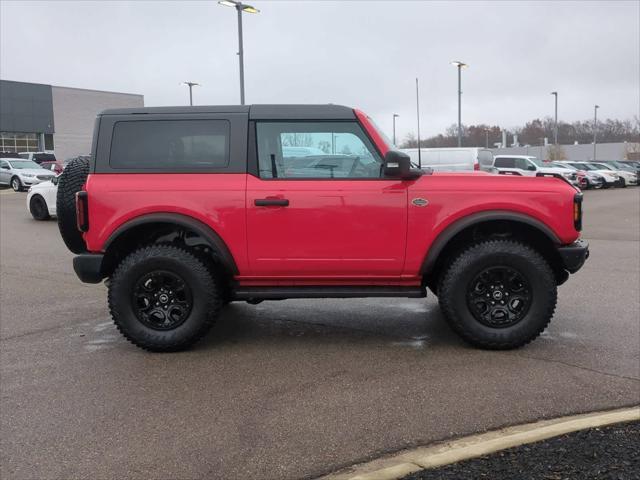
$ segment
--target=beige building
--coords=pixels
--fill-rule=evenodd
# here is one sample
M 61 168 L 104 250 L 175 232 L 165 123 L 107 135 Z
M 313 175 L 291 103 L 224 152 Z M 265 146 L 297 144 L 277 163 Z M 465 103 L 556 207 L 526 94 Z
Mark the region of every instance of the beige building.
M 111 108 L 143 107 L 144 103 L 144 95 L 63 87 L 40 84 L 0 80 L 0 151 L 19 152 L 53 150 L 58 160 L 64 160 L 71 157 L 90 153 L 93 128 L 96 116 L 100 111 Z

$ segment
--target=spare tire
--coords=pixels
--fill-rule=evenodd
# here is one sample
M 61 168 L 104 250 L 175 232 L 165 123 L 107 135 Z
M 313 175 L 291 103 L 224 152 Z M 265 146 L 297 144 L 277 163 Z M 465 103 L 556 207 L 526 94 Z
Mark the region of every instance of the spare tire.
M 77 229 L 75 195 L 82 187 L 85 182 L 89 172 L 89 163 L 88 159 L 76 158 L 67 165 L 59 177 L 56 201 L 56 205 L 58 225 L 60 233 L 64 242 L 71 252 L 78 254 L 86 252 L 86 246 L 82 237 L 82 233 Z

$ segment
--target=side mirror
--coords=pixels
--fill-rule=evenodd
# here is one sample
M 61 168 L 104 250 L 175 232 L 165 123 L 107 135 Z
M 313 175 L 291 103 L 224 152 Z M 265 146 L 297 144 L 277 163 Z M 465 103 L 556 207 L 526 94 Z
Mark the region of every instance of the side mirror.
M 59 181 L 59 177 L 57 176 L 51 179 L 52 184 L 54 185 L 58 185 Z
M 2 166 L 1 168 L 6 170 L 10 170 L 10 167 L 8 166 Z
M 527 170 L 532 171 L 537 171 L 536 166 L 530 164 L 527 166 Z
M 386 177 L 399 178 L 403 180 L 411 180 L 419 177 L 424 173 L 419 169 L 412 169 L 411 159 L 408 154 L 395 150 L 389 150 L 385 156 L 383 167 L 383 175 Z

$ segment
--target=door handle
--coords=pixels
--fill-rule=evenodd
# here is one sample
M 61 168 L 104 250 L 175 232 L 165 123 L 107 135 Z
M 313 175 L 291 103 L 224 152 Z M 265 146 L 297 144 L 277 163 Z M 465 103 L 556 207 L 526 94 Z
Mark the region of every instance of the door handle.
M 273 198 L 265 198 L 263 199 L 255 199 L 254 202 L 255 206 L 278 206 L 285 207 L 289 205 L 289 199 Z

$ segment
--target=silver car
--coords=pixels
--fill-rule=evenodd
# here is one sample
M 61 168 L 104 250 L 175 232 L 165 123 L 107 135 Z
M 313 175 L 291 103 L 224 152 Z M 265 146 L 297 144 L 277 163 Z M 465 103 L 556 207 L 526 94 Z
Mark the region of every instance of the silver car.
M 36 184 L 50 180 L 56 176 L 50 171 L 40 167 L 37 163 L 27 160 L 12 158 L 4 158 L 0 160 L 0 185 L 9 185 L 17 192 Z

